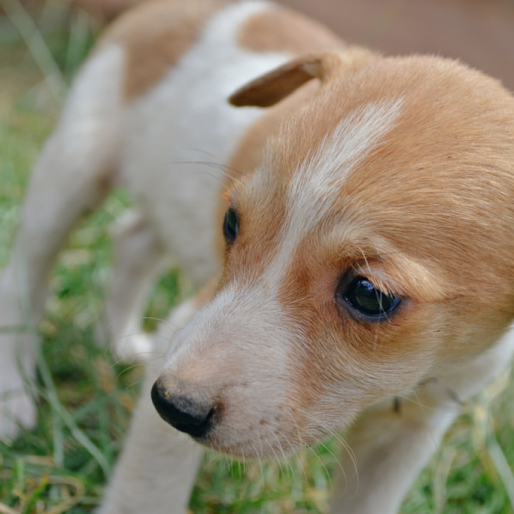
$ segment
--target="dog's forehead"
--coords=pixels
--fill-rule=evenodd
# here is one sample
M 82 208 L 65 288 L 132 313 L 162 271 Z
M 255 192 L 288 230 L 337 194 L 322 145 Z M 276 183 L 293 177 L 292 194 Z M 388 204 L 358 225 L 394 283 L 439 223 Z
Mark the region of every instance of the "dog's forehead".
M 430 58 L 411 59 L 385 59 L 346 76 L 344 70 L 335 78 L 328 80 L 306 104 L 283 123 L 276 137 L 270 139 L 267 150 L 271 156 L 265 164 L 273 167 L 286 182 L 298 181 L 300 176 L 313 180 L 341 175 L 349 178 L 348 167 L 358 172 L 360 163 L 371 154 L 378 163 L 377 155 L 385 165 L 376 169 L 377 173 L 397 161 L 405 162 L 407 156 L 413 168 L 417 162 L 428 161 L 434 166 L 441 165 L 451 153 L 453 159 L 464 161 L 487 151 L 493 143 L 510 129 L 511 137 L 514 120 L 513 98 L 494 80 L 454 62 Z M 404 165 L 401 171 L 411 173 Z
M 429 58 L 421 63 L 407 59 L 379 65 L 380 69 L 370 70 L 320 89 L 320 93 L 299 112 L 290 117 L 269 142 L 259 169 L 242 184 L 239 196 L 243 220 L 252 236 L 267 239 L 298 241 L 315 233 L 340 231 L 342 241 L 351 240 L 353 233 L 363 239 L 387 241 L 390 248 L 400 249 L 416 258 L 439 261 L 448 267 L 448 259 L 471 261 L 477 254 L 477 246 L 486 246 L 491 253 L 496 251 L 490 239 L 502 241 L 509 233 L 514 214 L 512 207 L 514 195 L 514 103 L 511 96 L 492 79 L 452 62 Z M 275 245 L 262 245 L 258 252 L 270 249 Z

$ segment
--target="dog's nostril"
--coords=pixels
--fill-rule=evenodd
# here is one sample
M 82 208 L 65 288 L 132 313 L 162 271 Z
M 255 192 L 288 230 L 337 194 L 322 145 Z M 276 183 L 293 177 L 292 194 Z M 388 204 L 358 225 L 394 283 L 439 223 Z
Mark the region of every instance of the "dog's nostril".
M 170 394 L 157 380 L 152 388 L 151 395 L 152 401 L 159 415 L 168 423 L 178 430 L 198 438 L 204 437 L 209 432 L 213 425 L 213 418 L 216 408 L 210 403 L 208 404 L 197 402 L 187 396 Z

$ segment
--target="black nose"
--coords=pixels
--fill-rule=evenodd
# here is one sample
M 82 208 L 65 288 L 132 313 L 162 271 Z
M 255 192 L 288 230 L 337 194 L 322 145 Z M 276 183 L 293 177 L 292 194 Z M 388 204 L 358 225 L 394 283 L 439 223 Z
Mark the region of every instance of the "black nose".
M 215 409 L 213 404 L 195 401 L 190 397 L 183 395 L 174 395 L 169 393 L 157 380 L 153 386 L 151 392 L 152 401 L 159 415 L 168 423 L 178 430 L 186 433 L 194 437 L 199 438 L 206 436 L 213 426 L 213 420 Z

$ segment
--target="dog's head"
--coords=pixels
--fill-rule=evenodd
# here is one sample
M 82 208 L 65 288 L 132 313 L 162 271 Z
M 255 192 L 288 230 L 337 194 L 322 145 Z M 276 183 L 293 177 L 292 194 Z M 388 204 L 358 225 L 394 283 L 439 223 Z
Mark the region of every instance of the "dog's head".
M 233 186 L 223 228 L 226 244 L 226 264 L 215 295 L 179 334 L 152 394 L 161 414 L 179 429 L 187 431 L 203 443 L 235 455 L 271 454 L 314 441 L 352 420 L 361 409 L 382 398 L 407 393 L 421 381 L 461 365 L 493 345 L 514 318 L 514 99 L 496 81 L 452 61 L 429 57 L 376 58 L 356 67 L 334 52 L 292 62 L 246 86 L 232 97 L 233 104 L 271 106 L 315 76 L 322 83 L 302 106 L 287 117 L 267 143 L 260 165 Z

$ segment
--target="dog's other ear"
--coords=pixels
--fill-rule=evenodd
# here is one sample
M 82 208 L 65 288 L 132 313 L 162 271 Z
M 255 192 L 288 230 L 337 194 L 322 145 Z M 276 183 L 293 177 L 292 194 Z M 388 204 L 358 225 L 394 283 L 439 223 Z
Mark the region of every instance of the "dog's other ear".
M 234 106 L 246 106 L 269 107 L 279 102 L 311 79 L 316 78 L 324 83 L 339 72 L 362 66 L 376 58 L 375 54 L 364 49 L 356 47 L 352 47 L 343 51 L 328 51 L 318 54 L 304 56 L 289 62 L 257 78 L 243 86 L 230 96 L 229 101 Z

